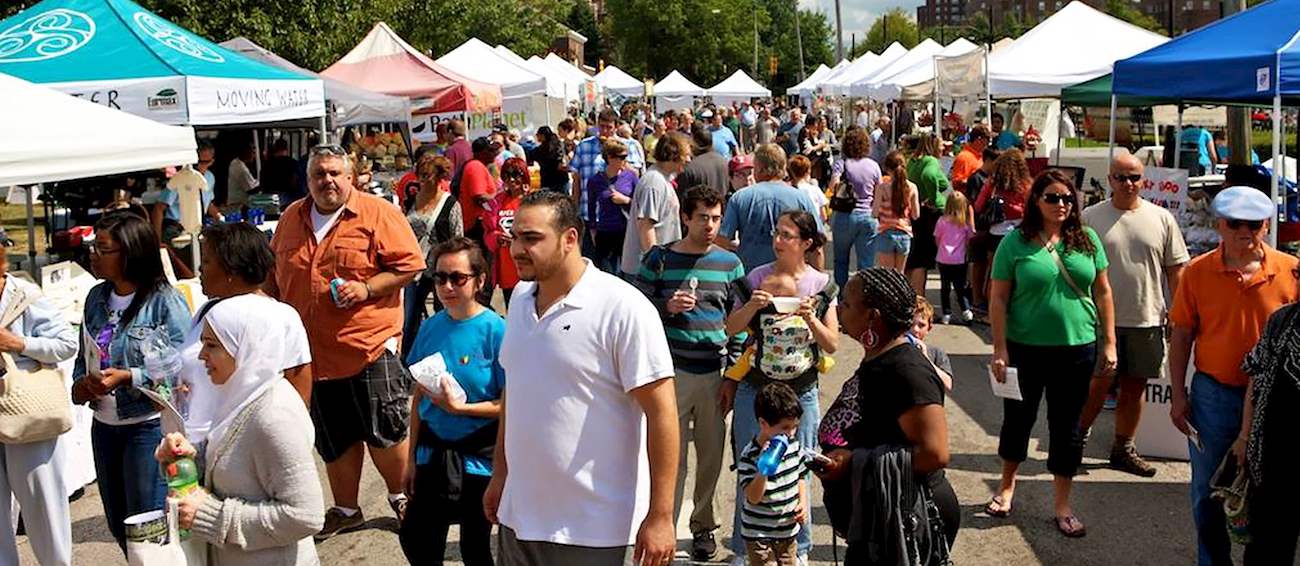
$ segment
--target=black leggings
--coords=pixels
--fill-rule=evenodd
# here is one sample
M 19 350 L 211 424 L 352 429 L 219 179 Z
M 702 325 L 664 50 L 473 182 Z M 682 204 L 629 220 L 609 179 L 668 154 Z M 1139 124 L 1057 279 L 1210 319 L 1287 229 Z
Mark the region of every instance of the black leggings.
M 1286 375 L 1279 374 L 1274 379 L 1261 432 L 1265 438 L 1263 446 L 1263 484 L 1251 486 L 1248 509 L 1251 541 L 1246 547 L 1243 563 L 1247 566 L 1294 563 L 1300 531 L 1300 519 L 1295 512 L 1300 506 L 1300 488 L 1294 480 L 1300 457 L 1288 443 L 1287 437 L 1300 427 L 1300 413 L 1295 410 L 1300 404 L 1300 392 Z
M 955 291 L 958 299 L 958 304 L 961 311 L 971 310 L 971 290 L 968 283 L 967 264 L 952 265 L 939 263 L 938 268 L 941 280 L 941 308 L 944 315 L 951 315 L 950 304 L 950 291 Z
M 1046 396 L 1049 439 L 1047 469 L 1056 476 L 1074 477 L 1082 459 L 1082 447 L 1075 440 L 1075 433 L 1083 407 L 1088 397 L 1095 366 L 1096 352 L 1095 343 L 1076 346 L 1031 346 L 1008 341 L 1009 366 L 1016 368 L 1023 401 L 1004 399 L 1004 418 L 999 437 L 998 455 L 1004 460 L 1019 463 L 1026 460 L 1029 438 L 1037 418 L 1040 400 Z
M 466 566 L 494 566 L 491 550 L 491 526 L 484 513 L 482 499 L 491 478 L 468 474 L 463 475 L 462 492 L 458 503 L 450 504 L 438 498 L 429 497 L 421 498 L 421 493 L 433 494 L 442 491 L 442 486 L 430 485 L 439 474 L 430 472 L 427 466 L 419 466 L 416 473 L 416 489 L 407 506 L 405 518 L 399 529 L 399 538 L 403 552 L 410 564 L 437 565 L 444 564 L 449 526 L 454 523 L 460 523 L 460 556 Z

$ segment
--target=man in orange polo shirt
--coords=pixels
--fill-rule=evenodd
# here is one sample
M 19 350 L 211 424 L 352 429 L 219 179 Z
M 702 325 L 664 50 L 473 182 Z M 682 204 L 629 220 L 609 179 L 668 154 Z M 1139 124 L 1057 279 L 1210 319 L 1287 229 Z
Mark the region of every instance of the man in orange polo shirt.
M 983 151 L 989 146 L 990 137 L 987 129 L 982 125 L 977 124 L 970 129 L 967 140 L 959 154 L 955 157 L 951 172 L 952 185 L 954 189 L 970 196 L 973 192 L 967 190 L 966 181 L 972 174 L 983 166 Z M 978 194 L 980 188 L 975 188 L 973 193 Z
M 388 489 L 389 501 L 400 521 L 405 502 L 402 486 L 408 451 L 406 441 L 411 380 L 397 355 L 403 320 L 400 290 L 426 267 L 416 238 L 397 206 L 354 188 L 349 157 L 339 146 L 318 146 L 311 151 L 307 169 L 310 198 L 297 200 L 283 214 L 271 243 L 276 255 L 276 274 L 268 283 L 268 293 L 296 308 L 306 325 L 312 354 L 314 379 L 311 407 L 317 451 L 324 460 L 335 505 L 326 512 L 324 526 L 316 538 L 321 540 L 365 522 L 357 501 L 365 444 Z
M 1268 317 L 1279 307 L 1297 300 L 1296 258 L 1271 248 L 1263 241 L 1277 210 L 1267 195 L 1251 187 L 1231 187 L 1219 192 L 1212 204 L 1222 242 L 1219 248 L 1192 260 L 1182 276 L 1169 317 L 1173 327 L 1169 359 L 1172 385 L 1171 418 L 1175 426 L 1190 438 L 1189 449 L 1192 471 L 1191 492 L 1193 516 L 1197 530 L 1200 566 L 1232 564 L 1222 504 L 1210 499 L 1210 480 L 1220 463 L 1230 451 L 1243 454 L 1249 429 L 1249 378 L 1241 368 L 1246 353 L 1257 343 Z M 1189 394 L 1185 382 L 1193 345 L 1195 349 L 1195 370 Z

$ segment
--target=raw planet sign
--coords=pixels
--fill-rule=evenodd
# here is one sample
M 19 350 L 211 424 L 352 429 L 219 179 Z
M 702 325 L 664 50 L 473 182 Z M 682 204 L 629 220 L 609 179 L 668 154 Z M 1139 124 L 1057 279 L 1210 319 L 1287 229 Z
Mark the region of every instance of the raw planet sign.
M 285 90 L 265 88 L 263 89 L 240 89 L 230 90 L 216 89 L 215 94 L 218 108 L 223 109 L 268 108 L 288 108 L 306 106 L 310 104 L 308 93 L 306 89 Z

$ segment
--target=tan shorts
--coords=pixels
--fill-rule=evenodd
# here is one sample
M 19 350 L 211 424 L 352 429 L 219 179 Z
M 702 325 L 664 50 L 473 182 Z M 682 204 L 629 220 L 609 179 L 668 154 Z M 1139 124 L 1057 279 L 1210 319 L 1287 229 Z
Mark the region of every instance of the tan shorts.
M 748 566 L 797 566 L 797 543 L 795 537 L 781 539 L 745 539 Z

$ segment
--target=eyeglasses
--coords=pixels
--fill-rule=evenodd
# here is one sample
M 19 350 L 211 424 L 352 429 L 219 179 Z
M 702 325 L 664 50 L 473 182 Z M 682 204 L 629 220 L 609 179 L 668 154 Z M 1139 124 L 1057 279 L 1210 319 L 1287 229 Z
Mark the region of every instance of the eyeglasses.
M 459 272 L 447 272 L 437 271 L 432 274 L 435 285 L 442 285 L 451 282 L 454 287 L 461 287 L 468 281 L 476 276 L 476 274 L 463 273 Z
M 1144 177 L 1140 174 L 1133 174 L 1125 175 L 1119 174 L 1115 174 L 1110 177 L 1117 182 L 1139 183 L 1142 179 Z
M 1072 194 L 1050 193 L 1046 193 L 1042 195 L 1041 199 L 1045 202 L 1052 205 L 1057 205 L 1064 204 L 1071 207 L 1074 203 Z
M 103 256 L 115 254 L 121 252 L 121 248 L 105 248 L 97 245 L 90 247 L 90 253 L 99 256 Z
M 624 160 L 628 159 L 626 154 L 622 154 L 620 155 L 611 155 L 606 158 L 608 162 L 608 160 Z
M 798 234 L 774 229 L 771 233 L 772 237 L 777 240 L 787 241 L 800 240 L 800 235 Z
M 1231 219 L 1226 220 L 1227 226 L 1232 230 L 1237 230 L 1243 227 L 1247 227 L 1252 232 L 1260 230 L 1263 227 L 1264 221 L 1260 220 L 1244 220 Z

